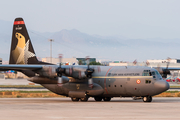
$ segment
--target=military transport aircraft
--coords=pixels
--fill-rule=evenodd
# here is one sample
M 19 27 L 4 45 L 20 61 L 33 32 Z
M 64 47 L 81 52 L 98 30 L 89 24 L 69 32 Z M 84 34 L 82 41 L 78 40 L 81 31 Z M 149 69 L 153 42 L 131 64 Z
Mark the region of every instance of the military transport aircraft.
M 88 66 L 83 65 L 71 66 L 55 65 L 48 63 L 38 61 L 35 53 L 24 22 L 23 18 L 16 18 L 14 22 L 10 55 L 9 65 L 0 65 L 0 71 L 12 70 L 19 71 L 23 73 L 29 77 L 29 81 L 40 84 L 51 91 L 57 94 L 66 96 L 71 97 L 72 101 L 88 101 L 88 97 L 93 97 L 97 101 L 110 101 L 114 97 L 137 97 L 142 98 L 144 102 L 152 102 L 152 96 L 159 94 L 169 89 L 169 84 L 165 81 L 164 81 L 159 73 L 156 69 L 150 67 L 134 66 L 94 66 L 86 65 Z M 162 68 L 160 72 L 163 72 Z

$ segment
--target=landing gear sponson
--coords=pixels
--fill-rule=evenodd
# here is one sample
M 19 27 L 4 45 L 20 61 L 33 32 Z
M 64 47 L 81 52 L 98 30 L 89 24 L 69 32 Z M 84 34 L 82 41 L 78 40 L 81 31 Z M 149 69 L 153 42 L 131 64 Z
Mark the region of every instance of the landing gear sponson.
M 111 97 L 94 97 L 95 101 L 102 101 L 102 99 L 105 101 L 110 101 L 111 99 Z
M 105 101 L 110 101 L 111 99 L 111 97 L 94 97 L 95 101 L 102 101 L 102 99 Z M 71 99 L 72 101 L 76 101 L 76 102 L 80 100 L 84 102 L 88 101 L 88 98 L 90 97 L 82 98 L 76 98 L 72 97 Z
M 111 97 L 94 97 L 95 101 L 102 101 L 102 99 L 105 101 L 110 101 L 111 99 Z M 76 100 L 76 102 L 80 100 L 84 102 L 88 101 L 88 98 L 90 97 L 82 98 L 76 98 L 72 97 L 71 100 L 75 102 Z M 145 102 L 151 102 L 152 100 L 152 96 L 144 96 L 146 97 L 142 97 L 144 103 Z M 138 99 L 133 99 L 136 100 Z
M 88 97 L 84 98 L 76 98 L 72 97 L 71 100 L 76 102 L 80 100 L 84 102 L 88 101 Z

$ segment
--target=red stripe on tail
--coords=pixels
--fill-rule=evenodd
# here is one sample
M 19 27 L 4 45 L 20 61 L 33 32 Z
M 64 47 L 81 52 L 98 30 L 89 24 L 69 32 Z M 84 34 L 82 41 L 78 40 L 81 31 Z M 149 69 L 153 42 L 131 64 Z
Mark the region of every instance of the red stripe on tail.
M 14 21 L 14 25 L 25 24 L 24 21 Z

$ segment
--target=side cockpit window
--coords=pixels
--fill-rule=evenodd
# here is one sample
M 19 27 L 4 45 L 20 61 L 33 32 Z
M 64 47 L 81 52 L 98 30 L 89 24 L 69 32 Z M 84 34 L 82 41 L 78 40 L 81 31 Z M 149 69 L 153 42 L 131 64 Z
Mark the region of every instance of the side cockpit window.
M 160 79 L 162 79 L 162 77 L 159 73 L 158 71 L 153 71 L 151 72 L 153 77 L 153 78 L 157 78 L 156 77 Z
M 155 77 L 156 79 L 155 73 L 153 70 L 151 73 L 154 79 Z

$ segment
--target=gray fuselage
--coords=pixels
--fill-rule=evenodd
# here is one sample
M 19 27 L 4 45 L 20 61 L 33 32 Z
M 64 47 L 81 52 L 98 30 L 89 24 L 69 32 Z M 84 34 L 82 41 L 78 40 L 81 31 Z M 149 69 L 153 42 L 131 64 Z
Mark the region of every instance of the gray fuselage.
M 169 84 L 165 81 L 163 80 L 161 76 L 156 69 L 150 68 L 151 67 L 131 66 L 92 66 L 95 70 L 95 71 L 92 78 L 93 82 L 93 88 L 88 87 L 88 83 L 87 79 L 75 79 L 74 80 L 73 75 L 78 75 L 82 76 L 77 71 L 73 71 L 73 65 L 71 68 L 71 73 L 70 71 L 66 72 L 66 76 L 68 76 L 70 80 L 68 81 L 70 82 L 65 83 L 61 86 L 58 86 L 58 84 L 41 84 L 45 87 L 53 92 L 54 92 L 61 95 L 69 96 L 69 92 L 72 91 L 86 92 L 91 96 L 113 97 L 120 97 L 118 96 L 125 97 L 130 97 L 134 96 L 138 97 L 147 96 L 151 96 L 159 94 L 169 89 Z M 83 67 L 81 66 L 74 66 L 77 67 Z M 69 71 L 69 68 L 65 68 L 68 69 Z

